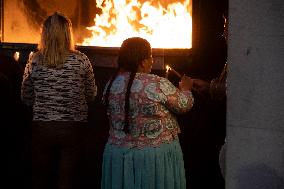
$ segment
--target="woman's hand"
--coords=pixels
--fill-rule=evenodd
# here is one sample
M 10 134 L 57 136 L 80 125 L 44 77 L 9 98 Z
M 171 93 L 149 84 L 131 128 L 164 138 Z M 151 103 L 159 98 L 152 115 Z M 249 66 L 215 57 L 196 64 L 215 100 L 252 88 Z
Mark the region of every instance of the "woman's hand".
M 190 77 L 183 75 L 180 82 L 179 83 L 179 89 L 182 90 L 191 90 L 193 86 L 193 81 Z
M 197 92 L 199 94 L 208 94 L 210 89 L 210 83 L 204 80 L 200 79 L 193 79 L 193 91 Z

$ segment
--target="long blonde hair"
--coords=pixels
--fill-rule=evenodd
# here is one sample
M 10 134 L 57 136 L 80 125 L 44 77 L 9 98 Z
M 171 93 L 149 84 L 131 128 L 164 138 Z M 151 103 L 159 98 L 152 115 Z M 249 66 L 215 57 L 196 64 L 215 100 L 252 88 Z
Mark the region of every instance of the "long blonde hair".
M 43 24 L 41 36 L 41 40 L 38 47 L 40 55 L 40 63 L 48 67 L 55 68 L 61 67 L 64 63 L 68 52 L 76 50 L 75 49 L 73 38 L 72 25 L 71 20 L 61 13 L 56 12 L 45 20 Z

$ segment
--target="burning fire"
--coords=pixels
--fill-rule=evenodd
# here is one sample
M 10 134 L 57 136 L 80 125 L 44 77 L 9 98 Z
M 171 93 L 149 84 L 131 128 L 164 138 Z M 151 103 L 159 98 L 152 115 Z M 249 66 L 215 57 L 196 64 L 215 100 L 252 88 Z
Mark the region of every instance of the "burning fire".
M 170 66 L 166 65 L 166 72 L 168 73 L 170 69 Z
M 119 47 L 124 39 L 136 36 L 142 37 L 148 40 L 151 44 L 153 48 L 191 48 L 192 38 L 191 32 L 192 34 L 191 0 L 182 0 L 179 2 L 175 1 L 163 7 L 160 2 L 153 4 L 154 1 L 146 1 L 143 3 L 136 0 L 97 0 L 97 5 L 102 11 L 102 13 L 94 18 L 95 24 L 96 25 L 86 28 L 92 32 L 92 37 L 88 38 L 85 38 L 81 45 L 90 46 Z

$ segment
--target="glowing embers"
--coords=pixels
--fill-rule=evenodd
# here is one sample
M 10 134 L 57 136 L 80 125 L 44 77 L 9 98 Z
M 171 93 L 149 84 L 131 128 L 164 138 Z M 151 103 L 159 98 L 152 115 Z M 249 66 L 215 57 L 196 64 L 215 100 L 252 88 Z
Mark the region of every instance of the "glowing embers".
M 172 1 L 172 3 L 164 3 L 149 1 L 143 3 L 136 0 L 96 0 L 97 5 L 101 10 L 101 14 L 97 14 L 94 19 L 95 25 L 87 28 L 88 30 L 92 31 L 92 37 L 88 38 L 85 38 L 81 45 L 88 46 L 119 47 L 124 39 L 135 36 L 139 36 L 148 40 L 151 44 L 153 48 L 191 48 L 192 40 L 192 20 L 191 13 L 192 5 L 191 0 Z

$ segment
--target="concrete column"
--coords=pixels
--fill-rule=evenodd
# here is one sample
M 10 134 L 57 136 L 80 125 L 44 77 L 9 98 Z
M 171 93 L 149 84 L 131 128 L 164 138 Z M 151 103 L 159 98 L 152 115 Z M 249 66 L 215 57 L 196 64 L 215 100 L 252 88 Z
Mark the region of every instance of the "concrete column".
M 227 139 L 226 164 L 226 189 L 284 189 L 284 0 L 229 0 L 229 32 L 228 63 L 229 67 L 228 76 Z

